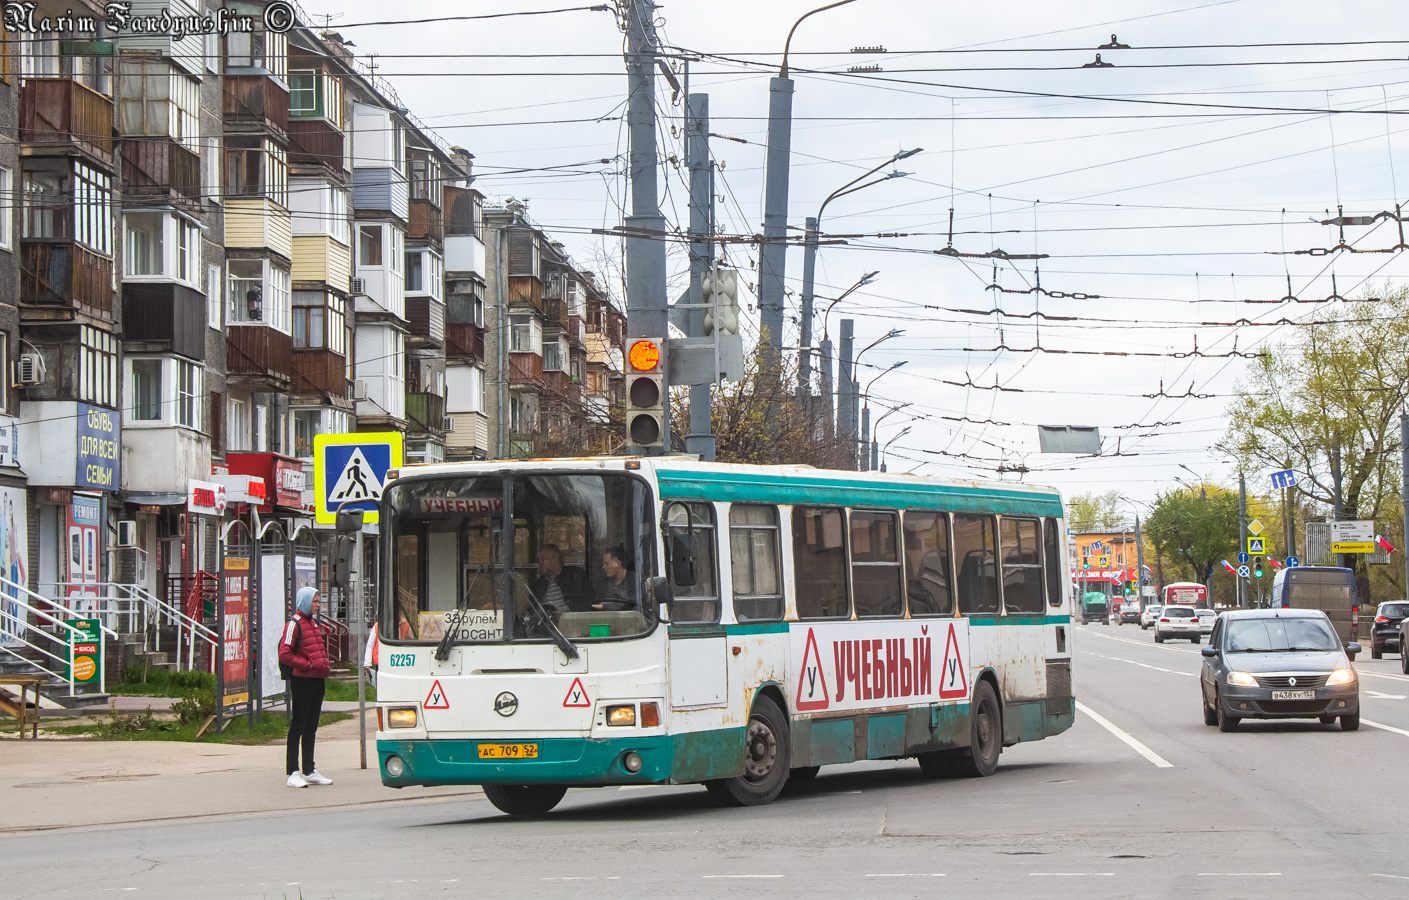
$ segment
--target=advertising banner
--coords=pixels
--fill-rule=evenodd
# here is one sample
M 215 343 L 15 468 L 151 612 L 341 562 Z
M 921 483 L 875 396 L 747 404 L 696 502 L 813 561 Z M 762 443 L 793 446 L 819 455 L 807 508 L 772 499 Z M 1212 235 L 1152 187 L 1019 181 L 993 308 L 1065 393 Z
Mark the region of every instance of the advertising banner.
M 21 635 L 24 613 L 19 605 L 20 587 L 27 585 L 28 578 L 27 561 L 28 546 L 25 489 L 0 486 L 0 573 L 10 584 L 0 586 L 0 646 L 21 646 Z
M 246 703 L 250 698 L 250 635 L 249 631 L 250 611 L 250 561 L 246 558 L 226 558 L 224 580 L 222 587 L 222 637 L 220 646 L 221 668 L 223 687 L 221 705 L 228 706 Z
M 70 632 L 71 650 L 71 677 L 76 685 L 100 683 L 103 662 L 102 653 L 102 638 L 99 620 L 94 618 L 70 620 L 77 632 Z
M 285 557 L 281 555 L 261 556 L 259 587 L 260 602 L 258 627 L 260 632 L 258 643 L 261 649 L 260 662 L 260 693 L 263 698 L 280 695 L 285 691 L 286 686 L 279 672 L 278 647 L 288 617 L 287 592 L 285 582 Z
M 78 419 L 76 425 L 77 453 L 74 485 L 81 488 L 116 491 L 119 485 L 120 438 L 118 413 L 79 402 L 77 406 Z
M 69 598 L 69 608 L 74 614 L 85 615 L 96 613 L 99 578 L 99 545 L 101 514 L 101 503 L 98 497 L 75 494 L 67 510 L 67 587 L 66 594 Z M 109 622 L 109 628 L 116 623 Z

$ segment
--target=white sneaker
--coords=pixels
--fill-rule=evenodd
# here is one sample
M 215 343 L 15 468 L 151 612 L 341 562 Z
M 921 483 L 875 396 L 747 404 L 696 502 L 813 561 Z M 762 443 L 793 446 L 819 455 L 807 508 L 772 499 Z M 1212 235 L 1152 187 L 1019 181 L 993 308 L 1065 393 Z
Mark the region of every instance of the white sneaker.
M 304 788 L 308 787 L 310 783 L 300 771 L 297 770 L 288 777 L 286 784 L 290 787 L 297 788 Z
M 320 773 L 315 769 L 313 772 L 303 776 L 306 785 L 330 785 L 334 782 Z

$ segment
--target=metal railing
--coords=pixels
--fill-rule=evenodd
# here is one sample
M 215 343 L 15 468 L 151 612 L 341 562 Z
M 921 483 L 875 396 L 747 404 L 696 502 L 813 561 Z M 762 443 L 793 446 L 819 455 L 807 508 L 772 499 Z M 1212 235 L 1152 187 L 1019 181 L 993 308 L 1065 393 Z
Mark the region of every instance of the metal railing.
M 0 644 L 1 651 L 67 685 L 70 698 L 76 694 L 73 673 L 74 643 L 86 640 L 86 635 L 77 628 L 35 604 L 61 608 L 62 606 L 9 579 L 0 577 L 0 591 L 5 594 L 3 603 L 16 605 L 22 612 L 18 617 L 11 615 L 0 616 L 0 634 L 32 650 L 49 663 L 48 665 L 20 653 L 13 647 Z M 102 647 L 106 636 L 117 639 L 116 633 L 100 623 L 99 640 L 99 659 L 103 658 Z M 106 691 L 106 674 L 104 665 L 98 665 L 99 692 Z M 48 623 L 52 631 L 36 623 L 41 619 Z
M 140 584 L 100 583 L 59 583 L 55 586 L 61 590 L 77 589 L 83 592 L 45 601 L 64 608 L 71 616 L 83 615 L 89 611 L 110 626 L 126 625 L 125 633 L 141 636 L 143 652 L 161 652 L 162 627 L 173 627 L 175 631 L 174 659 L 180 672 L 184 644 L 187 670 L 194 669 L 196 651 L 201 642 L 209 646 L 209 658 L 213 659 L 217 640 L 215 631 L 173 604 L 154 595 Z

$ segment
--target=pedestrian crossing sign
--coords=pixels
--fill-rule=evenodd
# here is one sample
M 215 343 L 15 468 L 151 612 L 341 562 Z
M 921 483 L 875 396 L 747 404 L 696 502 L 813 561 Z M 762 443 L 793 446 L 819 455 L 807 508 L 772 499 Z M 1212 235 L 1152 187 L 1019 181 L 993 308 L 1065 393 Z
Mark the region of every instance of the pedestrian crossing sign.
M 1247 537 L 1247 553 L 1254 555 L 1261 555 L 1271 552 L 1271 548 L 1267 539 L 1258 537 Z
M 314 436 L 315 517 L 318 524 L 334 524 L 338 509 L 361 509 L 365 511 L 364 522 L 375 523 L 379 520 L 377 509 L 389 470 L 403 465 L 403 435 L 398 432 L 379 432 L 375 433 L 321 434 Z

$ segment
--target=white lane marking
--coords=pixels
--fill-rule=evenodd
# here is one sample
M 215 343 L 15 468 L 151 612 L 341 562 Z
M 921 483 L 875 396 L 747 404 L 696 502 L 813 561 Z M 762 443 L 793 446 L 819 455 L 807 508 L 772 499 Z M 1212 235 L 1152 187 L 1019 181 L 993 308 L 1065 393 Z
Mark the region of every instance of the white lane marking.
M 1123 662 L 1154 670 L 1173 674 L 1184 675 L 1190 677 L 1198 677 L 1197 673 L 1191 673 L 1174 670 L 1152 665 L 1134 660 L 1094 653 L 1084 650 L 1080 652 L 1100 658 Z
M 1157 647 L 1161 649 L 1173 652 L 1180 652 L 1188 654 L 1192 653 L 1201 652 L 1189 649 L 1170 647 L 1166 647 L 1162 644 L 1156 644 L 1149 642 L 1117 637 L 1092 631 L 1091 634 L 1095 636 L 1114 641 L 1122 642 L 1144 647 Z
M 1077 709 L 1095 721 L 1133 749 L 1157 767 L 1172 769 L 1173 765 L 1141 742 L 1080 702 L 1076 700 L 1075 705 Z
M 1409 682 L 1409 676 L 1399 675 L 1388 673 L 1383 673 L 1371 671 L 1364 671 L 1357 669 L 1357 673 L 1361 675 L 1366 675 L 1405 682 Z
M 1220 873 L 1208 872 L 1197 873 L 1198 876 L 1203 877 L 1265 877 L 1282 876 L 1281 872 L 1226 872 Z
M 657 786 L 655 785 L 626 785 L 618 787 L 620 791 L 629 791 L 646 789 Z
M 1373 877 L 1383 877 L 1392 879 L 1409 880 L 1409 876 L 1380 873 L 1372 873 Z
M 1029 873 L 1029 877 L 1045 876 L 1056 877 L 1077 877 L 1100 876 L 1114 876 L 1114 872 L 1035 872 Z
M 1378 699 L 1402 700 L 1406 699 L 1406 695 L 1387 694 L 1371 690 L 1366 690 L 1364 693 L 1368 696 Z
M 1409 737 L 1409 730 L 1406 730 L 1391 726 L 1375 722 L 1361 718 L 1361 723 L 1369 726 L 1375 728 L 1399 734 L 1403 736 Z
M 946 873 L 868 873 L 863 877 L 888 878 L 925 877 L 946 877 Z
M 702 879 L 771 879 L 782 878 L 783 874 L 737 874 L 733 875 L 703 875 Z

